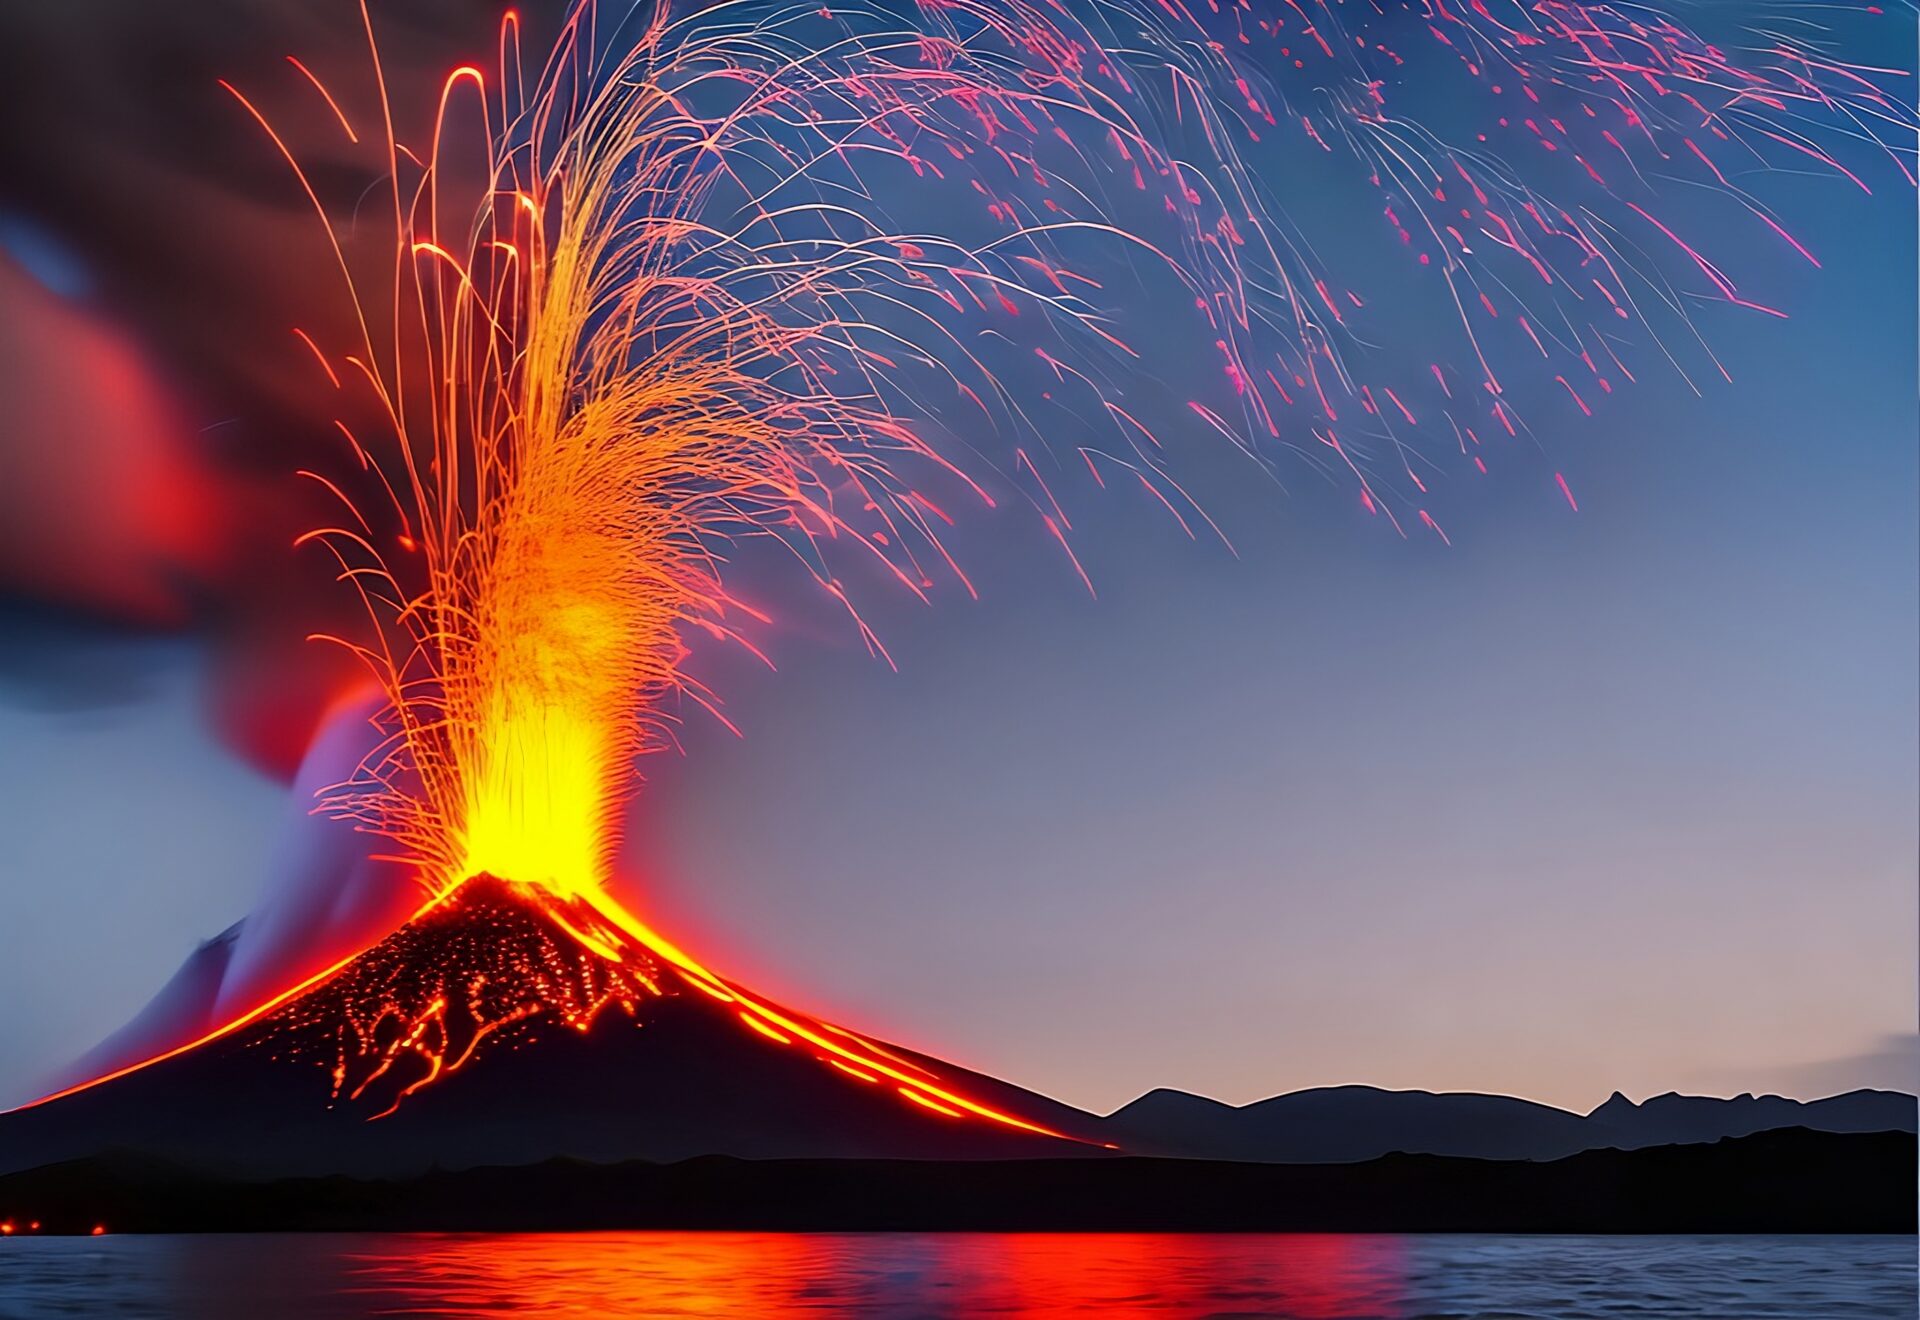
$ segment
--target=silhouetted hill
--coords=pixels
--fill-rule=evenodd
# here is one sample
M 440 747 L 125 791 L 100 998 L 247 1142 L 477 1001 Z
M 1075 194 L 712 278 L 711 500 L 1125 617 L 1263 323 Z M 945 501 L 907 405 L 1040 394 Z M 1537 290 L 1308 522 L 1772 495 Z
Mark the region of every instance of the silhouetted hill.
M 553 1161 L 522 1167 L 431 1173 L 402 1181 L 307 1179 L 257 1183 L 213 1179 L 139 1159 L 97 1158 L 0 1177 L 0 1214 L 39 1220 L 45 1232 L 86 1232 L 95 1224 L 130 1232 L 393 1230 L 502 1231 L 593 1229 L 1240 1231 L 1570 1233 L 1913 1233 L 1915 1137 L 1907 1133 L 1829 1134 L 1787 1129 L 1712 1144 L 1588 1152 L 1551 1162 L 1500 1162 L 1400 1154 L 1358 1164 L 1278 1165 L 1154 1159 L 971 1161 L 748 1161 L 709 1157 L 672 1164 Z
M 1608 1143 L 1593 1140 L 1594 1129 L 1580 1116 L 1534 1102 L 1493 1095 L 1390 1091 L 1360 1085 L 1300 1091 L 1237 1107 L 1176 1091 L 1156 1089 L 1108 1117 L 1119 1144 L 1200 1158 L 1296 1163 L 1363 1161 L 1397 1151 L 1494 1159 L 1552 1159 Z
M 1193 1158 L 1293 1163 L 1362 1161 L 1397 1152 L 1493 1159 L 1551 1160 L 1586 1150 L 1706 1142 L 1792 1126 L 1835 1133 L 1916 1130 L 1916 1098 L 1893 1092 L 1860 1091 L 1813 1102 L 1746 1095 L 1729 1100 L 1663 1095 L 1637 1106 L 1618 1094 L 1587 1116 L 1524 1100 L 1476 1093 L 1437 1093 L 1348 1086 L 1298 1091 L 1239 1107 L 1165 1088 L 1149 1092 L 1106 1118 L 1111 1139 L 1129 1150 Z
M 1609 1143 L 1623 1148 L 1705 1141 L 1794 1126 L 1829 1132 L 1916 1131 L 1916 1097 L 1896 1092 L 1862 1089 L 1806 1103 L 1774 1095 L 1756 1096 L 1749 1093 L 1728 1099 L 1663 1094 L 1636 1105 L 1617 1092 L 1589 1115 L 1589 1122 L 1601 1124 L 1613 1135 Z

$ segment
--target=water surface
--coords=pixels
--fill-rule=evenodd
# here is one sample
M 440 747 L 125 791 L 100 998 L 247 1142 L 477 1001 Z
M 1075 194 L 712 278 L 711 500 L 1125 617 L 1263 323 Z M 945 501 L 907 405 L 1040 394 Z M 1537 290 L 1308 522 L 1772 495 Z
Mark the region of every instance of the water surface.
M 1914 1317 L 1919 1303 L 1913 1238 L 1833 1237 L 1543 1237 L 1335 1235 L 634 1233 L 540 1235 L 230 1235 L 0 1240 L 0 1317 L 11 1320 L 85 1316 L 209 1320 L 327 1320 L 332 1317 L 727 1317 L 1216 1316 L 1346 1320 L 1427 1317 L 1546 1318 L 1731 1317 Z

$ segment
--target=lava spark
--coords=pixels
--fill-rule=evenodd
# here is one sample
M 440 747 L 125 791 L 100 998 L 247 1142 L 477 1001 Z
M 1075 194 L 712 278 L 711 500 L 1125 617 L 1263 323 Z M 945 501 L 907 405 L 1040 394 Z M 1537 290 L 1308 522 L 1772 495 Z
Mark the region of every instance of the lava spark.
M 1443 0 L 1370 6 L 1175 0 L 872 0 L 792 6 L 722 2 L 573 9 L 543 62 L 523 59 L 520 17 L 507 15 L 494 70 L 454 69 L 421 136 L 399 130 L 382 80 L 376 130 L 323 71 L 292 65 L 323 126 L 375 155 L 378 196 L 330 197 L 246 91 L 232 89 L 284 153 L 326 229 L 353 307 L 350 333 L 296 332 L 336 389 L 346 461 L 312 465 L 345 512 L 309 538 L 329 548 L 374 623 L 365 636 L 332 638 L 362 658 L 387 698 L 377 750 L 322 805 L 388 838 L 440 904 L 481 875 L 511 883 L 573 933 L 579 946 L 515 969 L 463 965 L 464 980 L 353 997 L 338 1085 L 369 1085 L 407 1058 L 411 1087 L 439 1076 L 527 1006 L 572 1023 L 642 1005 L 665 984 L 737 1003 L 742 1027 L 940 1114 L 1032 1127 L 903 1066 L 860 1038 L 755 998 L 655 933 L 610 892 L 621 812 L 639 756 L 668 742 L 681 710 L 719 706 L 683 665 L 690 643 L 750 643 L 759 615 L 731 591 L 731 559 L 755 541 L 778 546 L 881 656 L 859 604 L 874 577 L 920 597 L 972 586 L 942 536 L 972 506 L 1024 503 L 1083 579 L 1064 482 L 1126 485 L 1193 534 L 1213 524 L 1175 473 L 1187 441 L 1223 442 L 1264 470 L 1301 462 L 1397 528 L 1442 539 L 1447 489 L 1500 463 L 1538 465 L 1543 493 L 1578 511 L 1564 467 L 1526 454 L 1592 414 L 1640 369 L 1713 367 L 1702 308 L 1778 312 L 1661 205 L 1663 191 L 1702 189 L 1781 255 L 1815 259 L 1759 192 L 1769 168 L 1825 171 L 1849 188 L 1877 169 L 1911 183 L 1915 125 L 1909 74 L 1848 59 L 1828 38 L 1748 30 L 1713 39 L 1643 5 Z M 1185 326 L 1193 369 L 1144 359 L 1132 341 L 1149 326 L 1163 339 Z M 1341 259 L 1373 267 L 1370 288 L 1341 274 Z M 1912 17 L 1821 12 L 1854 25 Z

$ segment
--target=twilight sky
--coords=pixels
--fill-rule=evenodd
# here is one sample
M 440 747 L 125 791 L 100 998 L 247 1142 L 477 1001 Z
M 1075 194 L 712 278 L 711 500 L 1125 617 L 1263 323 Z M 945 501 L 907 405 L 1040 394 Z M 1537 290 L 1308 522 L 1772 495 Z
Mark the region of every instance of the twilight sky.
M 1694 394 L 1657 372 L 1554 442 L 1554 457 L 1495 468 L 1448 527 L 1454 545 L 1401 539 L 1298 471 L 1283 491 L 1222 458 L 1192 470 L 1196 491 L 1240 551 L 1189 541 L 1140 499 L 1080 491 L 1076 545 L 1100 593 L 1091 600 L 1041 531 L 1012 512 L 975 517 L 955 540 L 983 599 L 869 600 L 900 672 L 874 661 L 823 611 L 797 611 L 772 638 L 779 674 L 704 655 L 745 738 L 690 716 L 684 757 L 655 757 L 632 819 L 627 861 L 639 910 L 719 969 L 811 1010 L 1104 1112 L 1159 1084 L 1238 1101 L 1336 1082 L 1510 1092 L 1582 1110 L 1623 1092 L 1776 1090 L 1798 1095 L 1915 1082 L 1917 530 L 1913 193 L 1864 198 L 1829 180 L 1774 187 L 1826 269 L 1781 266 L 1770 282 L 1792 320 L 1708 313 L 1704 321 L 1735 382 Z M 201 720 L 202 648 L 191 638 L 130 641 L 10 610 L 0 651 L 0 1002 L 0 1094 L 83 1048 L 137 1008 L 194 944 L 244 914 L 259 886 L 283 791 L 226 753 Z M 1556 465 L 1575 482 L 1577 515 L 1550 485 Z
M 1631 392 L 1578 446 L 1580 514 L 1556 500 L 1538 469 L 1494 488 L 1452 550 L 1398 539 L 1317 491 L 1209 490 L 1241 560 L 1109 500 L 1081 512 L 1101 598 L 1090 602 L 1037 538 L 993 561 L 980 604 L 885 613 L 899 676 L 844 648 L 787 644 L 777 677 L 738 670 L 729 707 L 746 740 L 696 724 L 686 760 L 656 763 L 632 833 L 636 870 L 668 928 L 798 1000 L 1097 1109 L 1165 1084 L 1240 1102 L 1321 1083 L 1498 1090 L 1574 1107 L 1668 1090 L 1798 1092 L 1915 1080 L 1916 518 L 1912 198 L 1844 211 L 1853 242 L 1824 244 L 1825 271 L 1796 283 L 1790 323 L 1725 322 L 1720 345 L 1736 382 L 1697 400 L 1665 380 Z

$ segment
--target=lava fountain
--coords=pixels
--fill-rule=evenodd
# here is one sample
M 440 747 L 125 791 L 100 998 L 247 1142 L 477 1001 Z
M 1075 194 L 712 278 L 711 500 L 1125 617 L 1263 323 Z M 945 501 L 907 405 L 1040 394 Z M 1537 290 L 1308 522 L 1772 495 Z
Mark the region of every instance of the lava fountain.
M 612 1004 L 634 1012 L 669 981 L 733 1006 L 742 1026 L 942 1115 L 1042 1132 L 859 1036 L 752 995 L 654 932 L 609 889 L 622 811 L 638 758 L 670 741 L 678 710 L 719 706 L 683 666 L 690 639 L 743 644 L 763 617 L 728 590 L 730 554 L 752 540 L 782 547 L 880 656 L 885 648 L 859 614 L 854 569 L 926 598 L 942 579 L 973 589 L 941 537 L 957 506 L 1018 495 L 1080 572 L 1053 480 L 1073 471 L 1141 491 L 1191 533 L 1212 523 L 1176 480 L 1161 432 L 1170 423 L 1227 440 L 1261 466 L 1287 451 L 1396 527 L 1443 536 L 1427 481 L 1447 460 L 1484 474 L 1632 378 L 1630 338 L 1678 369 L 1702 300 L 1767 310 L 1656 212 L 1641 158 L 1708 185 L 1797 256 L 1812 256 L 1715 158 L 1816 165 L 1858 183 L 1837 152 L 1866 143 L 1910 179 L 1912 107 L 1888 85 L 1905 77 L 1775 36 L 1737 55 L 1641 7 L 1422 5 L 1343 15 L 1324 7 L 1090 5 L 1082 18 L 1051 0 L 919 0 L 909 21 L 886 3 L 768 8 L 728 1 L 691 9 L 574 7 L 544 61 L 526 61 L 518 16 L 504 19 L 496 68 L 453 70 L 424 139 L 399 134 L 365 5 L 378 127 L 291 61 L 346 142 L 377 154 L 378 195 L 331 199 L 269 114 L 229 87 L 279 149 L 318 216 L 351 303 L 344 333 L 294 331 L 337 396 L 345 460 L 303 472 L 338 498 L 340 517 L 303 538 L 330 551 L 370 620 L 365 635 L 327 637 L 361 659 L 385 698 L 375 750 L 320 805 L 387 839 L 423 885 L 421 920 L 492 876 L 569 937 L 495 967 L 479 942 L 425 982 L 342 964 L 213 1033 L 222 1036 L 319 989 L 341 1027 L 335 1096 L 408 1071 L 392 1103 L 468 1061 L 481 1040 L 537 1015 L 585 1026 Z M 1278 175 L 1256 157 L 1280 137 L 1354 166 L 1404 250 L 1407 283 L 1449 313 L 1447 342 L 1395 344 L 1277 203 Z M 1104 282 L 1117 270 L 1176 294 L 1216 369 L 1207 391 L 1159 410 L 1130 391 L 1145 375 Z M 1492 99 L 1527 168 L 1389 109 L 1450 77 Z M 925 225 L 895 226 L 879 197 L 910 189 L 934 198 Z M 1035 418 L 1057 392 L 1086 424 L 1064 440 Z M 956 434 L 993 434 L 995 459 Z

